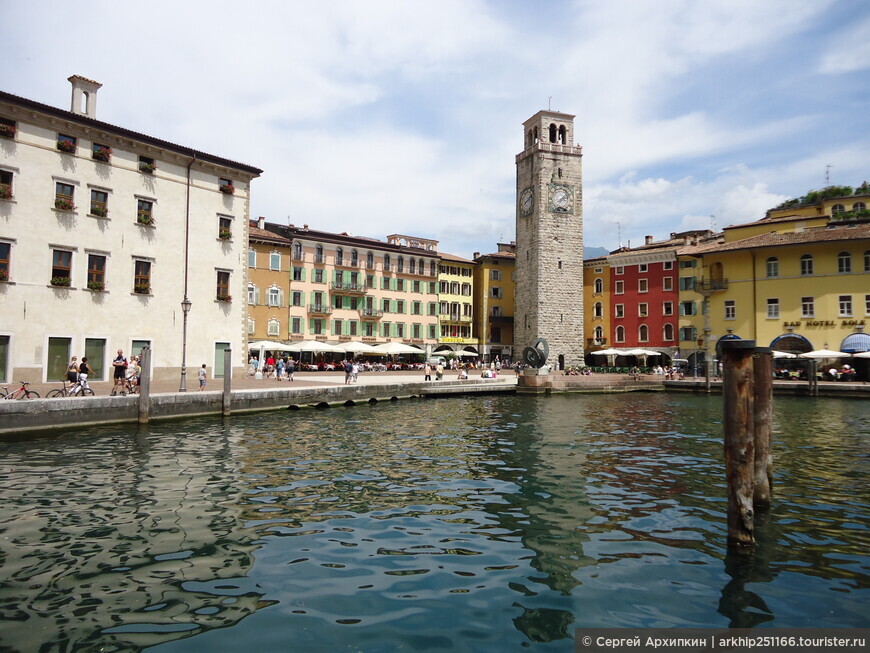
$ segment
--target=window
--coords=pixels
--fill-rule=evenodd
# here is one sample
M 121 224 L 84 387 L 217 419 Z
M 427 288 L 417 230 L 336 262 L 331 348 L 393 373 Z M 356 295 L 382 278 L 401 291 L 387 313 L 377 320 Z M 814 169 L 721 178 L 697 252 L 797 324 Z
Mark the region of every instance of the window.
M 851 317 L 853 313 L 852 304 L 852 295 L 839 295 L 839 317 Z
M 593 306 L 593 318 L 603 318 L 603 304 L 600 302 L 596 302 Z
M 374 257 L 373 252 L 369 251 L 366 255 L 366 268 L 369 270 L 375 270 Z
M 57 149 L 63 152 L 70 153 L 75 153 L 77 146 L 77 139 L 74 137 L 62 134 L 58 134 L 57 145 Z
M 615 331 L 615 341 L 620 343 L 625 341 L 625 328 L 622 326 L 618 326 Z
M 15 121 L 3 118 L 0 118 L 0 137 L 10 138 L 14 138 L 17 130 Z M 4 372 L 3 371 L 2 366 L 0 366 L 0 373 Z
M 851 253 L 843 251 L 838 254 L 838 273 L 851 273 L 852 269 L 851 258 Z
M 804 318 L 811 318 L 815 316 L 814 305 L 814 297 L 801 297 L 801 316 Z
M 303 252 L 302 243 L 298 242 L 293 242 L 293 256 L 294 260 L 299 260 L 299 261 L 303 260 Z
M 640 325 L 638 330 L 638 334 L 639 342 L 649 342 L 649 331 L 647 325 Z
M 314 335 L 323 335 L 324 325 L 324 319 L 312 319 L 312 331 Z
M 498 299 L 503 297 L 502 292 L 500 287 L 496 286 L 495 286 L 491 288 L 491 297 L 495 299 Z
M 292 281 L 304 281 L 303 274 L 303 268 L 296 266 L 292 267 Z
M 501 279 L 501 271 L 496 269 L 491 269 L 490 272 L 490 280 L 495 280 L 500 281 Z
M 75 209 L 74 198 L 74 185 L 62 182 L 56 182 L 55 200 L 54 205 L 56 209 L 70 211 Z
M 870 316 L 870 295 L 865 295 L 865 315 L 866 315 Z
M 382 277 L 382 290 L 389 290 L 391 287 L 390 278 L 388 277 Z
M 600 278 L 596 278 L 594 281 L 594 293 L 597 294 L 602 294 L 603 292 L 603 280 Z
M 339 309 L 343 309 L 344 297 L 340 295 L 334 295 L 333 298 L 333 308 Z
M 697 338 L 697 331 L 695 327 L 681 327 L 680 330 L 680 341 L 695 341 Z
M 864 267 L 864 272 L 870 272 L 870 250 L 866 250 L 863 257 L 864 262 L 863 269 Z
M 866 204 L 863 202 L 855 202 L 852 207 L 852 211 L 859 212 L 857 211 L 862 211 L 866 210 Z
M 502 310 L 500 306 L 495 305 L 491 307 L 491 316 L 494 317 L 500 317 L 502 314 Z
M 301 326 L 302 322 L 300 317 L 291 317 L 291 333 L 296 334 L 301 334 Z
M 405 304 L 404 300 L 396 300 L 396 312 L 399 313 L 405 313 Z
M 351 251 L 351 266 L 356 267 L 360 266 L 359 265 L 358 251 L 354 249 L 352 250 Z
M 413 280 L 415 281 L 412 281 L 412 292 L 417 293 L 421 293 L 421 282 L 417 280 Z
M 72 253 L 71 251 L 55 249 L 52 253 L 52 267 L 51 284 L 57 286 L 69 286 L 71 281 L 71 267 Z
M 111 147 L 103 144 L 96 143 L 92 143 L 92 158 L 97 161 L 104 162 L 109 162 L 111 158 L 112 152 Z
M 399 273 L 403 273 L 404 271 L 404 260 L 402 256 L 399 256 L 397 260 L 397 272 Z
M 641 317 L 647 317 L 648 315 L 648 304 L 646 303 L 639 303 L 638 306 L 638 316 Z
M 603 327 L 599 325 L 595 327 L 594 332 L 594 338 L 600 342 L 604 337 L 604 334 Z
M 433 259 L 431 262 L 430 260 L 430 276 L 436 276 L 436 263 Z
M 687 260 L 681 260 L 679 263 L 679 268 L 684 269 L 695 268 L 697 263 L 696 259 L 691 259 Z
M 315 252 L 314 261 L 316 263 L 324 263 L 324 250 L 323 245 L 317 244 L 315 248 Z
M 616 318 L 623 318 L 624 316 L 624 304 L 616 304 L 614 307 L 614 314 Z
M 280 322 L 277 318 L 273 318 L 268 321 L 267 330 L 267 335 L 272 336 L 280 336 Z
M 387 271 L 391 270 L 391 259 L 389 255 L 385 254 L 383 258 L 383 271 Z
M 405 333 L 404 330 L 405 324 L 403 323 L 396 323 L 395 328 L 396 326 L 396 337 L 403 338 L 405 337 Z
M 617 275 L 623 275 L 624 273 L 624 267 L 622 266 L 618 266 L 614 268 L 614 274 Z
M 256 331 L 256 323 L 254 319 L 250 317 L 248 319 L 248 335 L 254 335 Z
M 357 331 L 358 327 L 358 322 L 356 321 L 350 321 L 348 322 L 349 326 L 349 334 L 350 336 L 354 336 L 358 335 Z
M 780 316 L 780 311 L 779 302 L 778 298 L 767 298 L 767 319 L 778 319 Z
M 106 256 L 98 254 L 88 254 L 87 285 L 88 289 L 96 291 L 102 291 L 105 287 Z
M 663 291 L 673 291 L 673 277 L 664 277 L 663 280 Z
M 89 214 L 99 217 L 107 217 L 108 213 L 107 205 L 108 197 L 108 193 L 105 191 L 95 189 L 91 189 L 90 198 L 90 205 Z
M 230 272 L 219 270 L 216 274 L 216 299 L 219 301 L 231 301 L 230 288 Z
M 665 316 L 673 315 L 673 302 L 663 302 L 662 307 L 662 314 Z
M 679 287 L 680 291 L 684 291 L 693 290 L 696 288 L 696 277 L 679 277 Z
M 281 305 L 280 296 L 281 292 L 279 288 L 275 286 L 270 286 L 267 291 L 267 306 L 279 307 Z
M 336 248 L 335 259 L 335 265 L 344 265 L 344 259 L 343 248 Z
M 391 329 L 391 323 L 387 322 L 382 322 L 382 337 L 390 337 Z
M 813 259 L 812 255 L 808 254 L 803 254 L 800 259 L 800 274 L 805 276 L 808 275 L 812 275 L 814 270 Z
M 319 268 L 314 270 L 314 282 L 317 283 L 324 283 L 324 270 Z
M 774 278 L 779 276 L 779 260 L 775 257 L 769 257 L 766 262 L 766 276 L 769 278 Z
M 390 312 L 391 301 L 388 299 L 383 299 L 382 302 L 382 310 L 385 314 L 386 313 Z
M 841 213 L 845 211 L 845 209 L 844 205 L 840 204 L 834 204 L 831 208 L 832 215 L 835 215 Z
M 221 240 L 227 241 L 232 239 L 232 218 L 223 216 L 219 216 L 218 221 L 218 238 Z
M 416 260 L 410 257 L 409 262 L 409 273 L 412 274 L 416 274 Z
M 643 273 L 648 272 L 648 264 L 639 264 L 638 269 L 639 267 L 638 271 L 639 273 Z
M 137 199 L 137 223 L 144 225 L 153 225 L 154 221 L 153 210 L 153 201 L 142 199 Z
M 736 319 L 736 305 L 735 300 L 725 300 L 724 305 L 724 319 L 728 320 L 732 320 Z
M 71 338 L 66 338 L 48 337 L 46 369 L 46 379 L 49 381 L 62 379 L 66 377 L 66 368 L 67 364 L 70 360 Z
M 291 305 L 297 307 L 302 306 L 302 292 L 298 291 L 292 291 L 291 296 Z
M 11 243 L 7 242 L 0 242 L 0 282 L 8 281 L 10 277 L 11 247 Z
M 693 316 L 697 314 L 697 309 L 696 302 L 692 301 L 680 302 L 680 316 Z
M 405 290 L 405 280 L 403 279 L 397 279 L 396 282 L 396 290 L 402 292 L 406 291 Z
M 151 294 L 151 262 L 143 260 L 135 260 L 134 267 L 134 283 L 133 292 L 139 294 Z
M 414 301 L 412 305 L 412 314 L 418 315 L 422 315 L 422 303 L 418 301 Z
M 340 319 L 333 319 L 333 335 L 343 335 L 343 321 Z
M 219 190 L 226 194 L 234 194 L 235 190 L 232 180 L 227 178 L 219 178 Z
M 281 271 L 281 256 L 279 252 L 270 252 L 269 258 L 270 264 L 269 269 L 273 271 Z
M 12 185 L 13 181 L 13 172 L 5 170 L 0 170 L 0 199 L 5 200 L 10 200 L 14 198 Z
M 248 256 L 248 267 L 256 268 L 256 251 L 252 249 L 249 249 Z
M 153 174 L 156 169 L 156 165 L 153 158 L 142 156 L 138 156 L 138 167 L 141 172 L 149 174 Z
M 663 264 L 663 269 L 666 270 L 672 270 L 673 268 L 673 261 L 665 261 Z
M 674 341 L 674 325 L 669 323 L 664 325 L 663 330 L 663 341 Z
M 615 284 L 615 294 L 624 294 L 624 282 L 622 281 L 616 281 Z
M 254 284 L 250 283 L 248 285 L 247 294 L 248 298 L 247 300 L 249 305 L 256 305 L 258 302 L 258 297 L 259 293 L 257 288 Z

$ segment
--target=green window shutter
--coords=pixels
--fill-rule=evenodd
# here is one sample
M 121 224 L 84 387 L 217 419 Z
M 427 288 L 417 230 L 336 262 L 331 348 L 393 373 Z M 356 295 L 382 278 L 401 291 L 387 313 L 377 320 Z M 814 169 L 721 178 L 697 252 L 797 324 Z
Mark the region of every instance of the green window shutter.
M 300 280 L 304 282 L 306 279 L 306 269 L 305 267 L 301 267 L 301 278 Z

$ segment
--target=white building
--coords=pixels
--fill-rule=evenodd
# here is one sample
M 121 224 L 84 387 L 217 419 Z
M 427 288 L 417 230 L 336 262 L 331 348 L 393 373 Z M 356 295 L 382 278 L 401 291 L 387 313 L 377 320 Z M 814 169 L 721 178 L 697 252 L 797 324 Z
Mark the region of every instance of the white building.
M 119 347 L 128 356 L 149 344 L 152 349 L 152 370 L 155 379 L 179 378 L 186 341 L 186 366 L 194 371 L 205 362 L 214 376 L 223 375 L 223 349 L 233 348 L 233 366 L 240 371 L 244 367 L 246 270 L 244 264 L 247 242 L 251 182 L 262 170 L 99 121 L 95 117 L 96 94 L 101 84 L 73 75 L 72 111 L 63 110 L 0 91 L 0 380 L 41 382 L 59 379 L 72 355 L 87 356 L 97 379 L 111 379 L 111 361 Z M 185 339 L 182 304 L 186 297 L 190 302 Z

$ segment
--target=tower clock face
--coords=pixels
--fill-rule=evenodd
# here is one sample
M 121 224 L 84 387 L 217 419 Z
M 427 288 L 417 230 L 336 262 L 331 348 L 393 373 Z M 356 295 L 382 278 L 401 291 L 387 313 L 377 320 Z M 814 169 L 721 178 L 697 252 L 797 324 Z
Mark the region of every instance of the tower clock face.
M 573 193 L 571 187 L 559 184 L 551 184 L 549 196 L 549 209 L 551 212 L 564 213 L 573 213 Z
M 529 187 L 522 191 L 520 195 L 520 212 L 521 216 L 528 216 L 533 212 L 534 194 L 533 188 Z

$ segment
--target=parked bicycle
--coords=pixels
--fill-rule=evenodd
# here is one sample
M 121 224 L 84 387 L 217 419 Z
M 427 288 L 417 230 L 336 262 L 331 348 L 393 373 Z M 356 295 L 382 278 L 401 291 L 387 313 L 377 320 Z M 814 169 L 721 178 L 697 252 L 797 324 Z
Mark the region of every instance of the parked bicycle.
M 17 389 L 10 392 L 8 386 L 2 386 L 3 399 L 9 399 L 13 400 L 25 398 L 30 399 L 41 398 L 38 392 L 30 390 L 26 387 L 31 383 L 20 381 L 21 386 Z
M 60 389 L 54 389 L 47 393 L 46 398 L 57 398 L 77 396 L 94 396 L 94 391 L 90 388 L 83 388 L 78 380 L 74 383 L 68 385 L 66 379 L 62 379 L 63 387 Z

